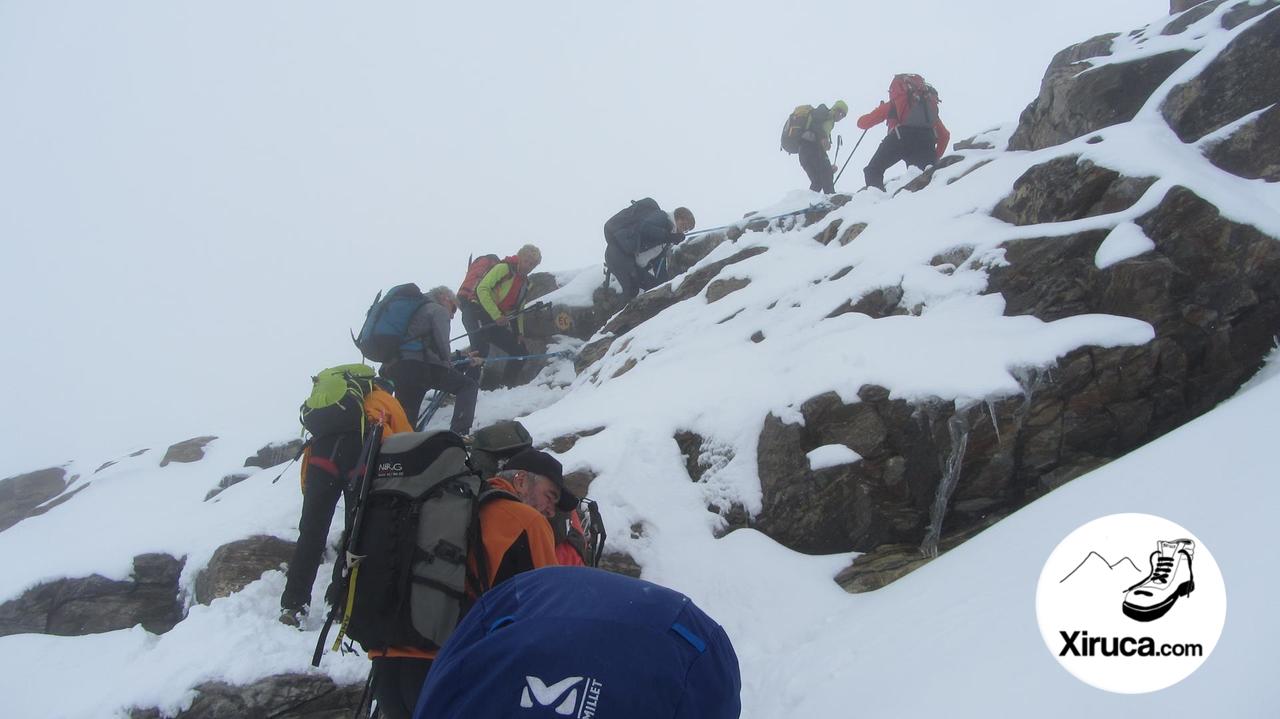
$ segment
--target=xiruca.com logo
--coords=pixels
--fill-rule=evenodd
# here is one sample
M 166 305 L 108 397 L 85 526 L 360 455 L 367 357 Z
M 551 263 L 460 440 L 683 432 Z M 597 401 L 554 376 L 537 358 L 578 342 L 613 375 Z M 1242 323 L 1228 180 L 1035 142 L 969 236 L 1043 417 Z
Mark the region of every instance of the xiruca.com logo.
M 1100 689 L 1121 693 L 1144 693 L 1164 689 L 1188 677 L 1208 658 L 1222 633 L 1226 612 L 1225 585 L 1216 561 L 1201 541 L 1181 526 L 1160 517 L 1143 514 L 1117 514 L 1099 518 L 1075 530 L 1058 545 L 1044 566 L 1037 586 L 1037 616 L 1044 641 L 1057 660 L 1077 678 Z

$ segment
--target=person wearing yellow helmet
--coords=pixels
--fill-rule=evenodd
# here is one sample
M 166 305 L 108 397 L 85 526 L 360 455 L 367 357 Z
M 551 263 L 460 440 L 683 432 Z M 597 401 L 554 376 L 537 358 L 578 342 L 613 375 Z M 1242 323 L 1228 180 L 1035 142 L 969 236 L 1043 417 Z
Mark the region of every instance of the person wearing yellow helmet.
M 807 127 L 800 137 L 799 158 L 801 165 L 811 182 L 810 190 L 830 194 L 834 194 L 834 176 L 835 168 L 830 162 L 826 154 L 830 149 L 832 142 L 831 136 L 835 123 L 847 116 L 849 106 L 842 100 L 838 100 L 829 108 L 824 104 L 812 109 L 809 114 Z

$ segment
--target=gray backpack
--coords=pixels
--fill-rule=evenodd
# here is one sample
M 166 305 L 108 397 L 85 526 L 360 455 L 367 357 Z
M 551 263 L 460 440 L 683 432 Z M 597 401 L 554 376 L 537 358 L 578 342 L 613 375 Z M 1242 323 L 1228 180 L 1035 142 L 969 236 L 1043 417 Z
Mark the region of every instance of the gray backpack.
M 351 606 L 336 609 L 349 611 L 347 633 L 367 651 L 395 646 L 438 650 L 453 632 L 469 604 L 468 591 L 473 596 L 486 590 L 487 567 L 477 567 L 478 578 L 467 570 L 468 548 L 480 541 L 478 513 L 482 503 L 496 497 L 517 498 L 507 493 L 485 488 L 480 474 L 471 466 L 463 440 L 452 432 L 400 433 L 384 441 L 368 493 L 354 525 L 359 529 L 349 552 L 361 558 L 352 578 L 354 588 L 339 601 L 352 597 Z

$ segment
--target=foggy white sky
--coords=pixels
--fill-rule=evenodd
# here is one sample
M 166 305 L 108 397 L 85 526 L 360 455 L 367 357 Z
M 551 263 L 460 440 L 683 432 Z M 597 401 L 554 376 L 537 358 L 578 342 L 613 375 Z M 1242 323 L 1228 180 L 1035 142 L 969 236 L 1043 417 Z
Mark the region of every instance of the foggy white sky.
M 1018 117 L 1055 51 L 1096 34 L 1135 28 L 1168 12 L 1165 0 L 825 2 L 482 3 L 441 8 L 438 3 L 301 1 L 131 2 L 0 0 L 0 332 L 0 363 L 9 399 L 0 420 L 0 476 L 74 458 L 96 458 L 243 425 L 287 437 L 314 370 L 358 358 L 347 336 L 377 289 L 407 281 L 457 286 L 470 253 L 509 253 L 527 241 L 543 246 L 545 269 L 570 269 L 602 261 L 602 221 L 630 200 L 653 195 L 663 206 L 688 205 L 704 227 L 722 224 L 808 184 L 795 158 L 777 151 L 777 132 L 792 106 L 844 98 L 855 116 L 876 106 L 894 72 L 921 72 L 941 91 L 941 115 L 957 140 Z M 853 190 L 884 129 L 871 130 L 837 189 Z M 836 127 L 850 147 L 859 134 L 850 118 Z

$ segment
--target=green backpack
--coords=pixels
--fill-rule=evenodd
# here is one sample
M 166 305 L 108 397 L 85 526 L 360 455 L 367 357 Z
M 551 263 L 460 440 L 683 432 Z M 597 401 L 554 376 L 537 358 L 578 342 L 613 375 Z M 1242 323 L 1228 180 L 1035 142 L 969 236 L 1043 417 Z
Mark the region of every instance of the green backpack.
M 353 431 L 363 432 L 365 422 L 364 397 L 374 388 L 375 374 L 373 368 L 363 364 L 346 364 L 325 369 L 312 377 L 313 387 L 310 395 L 300 408 L 300 421 L 304 428 L 314 436 Z

